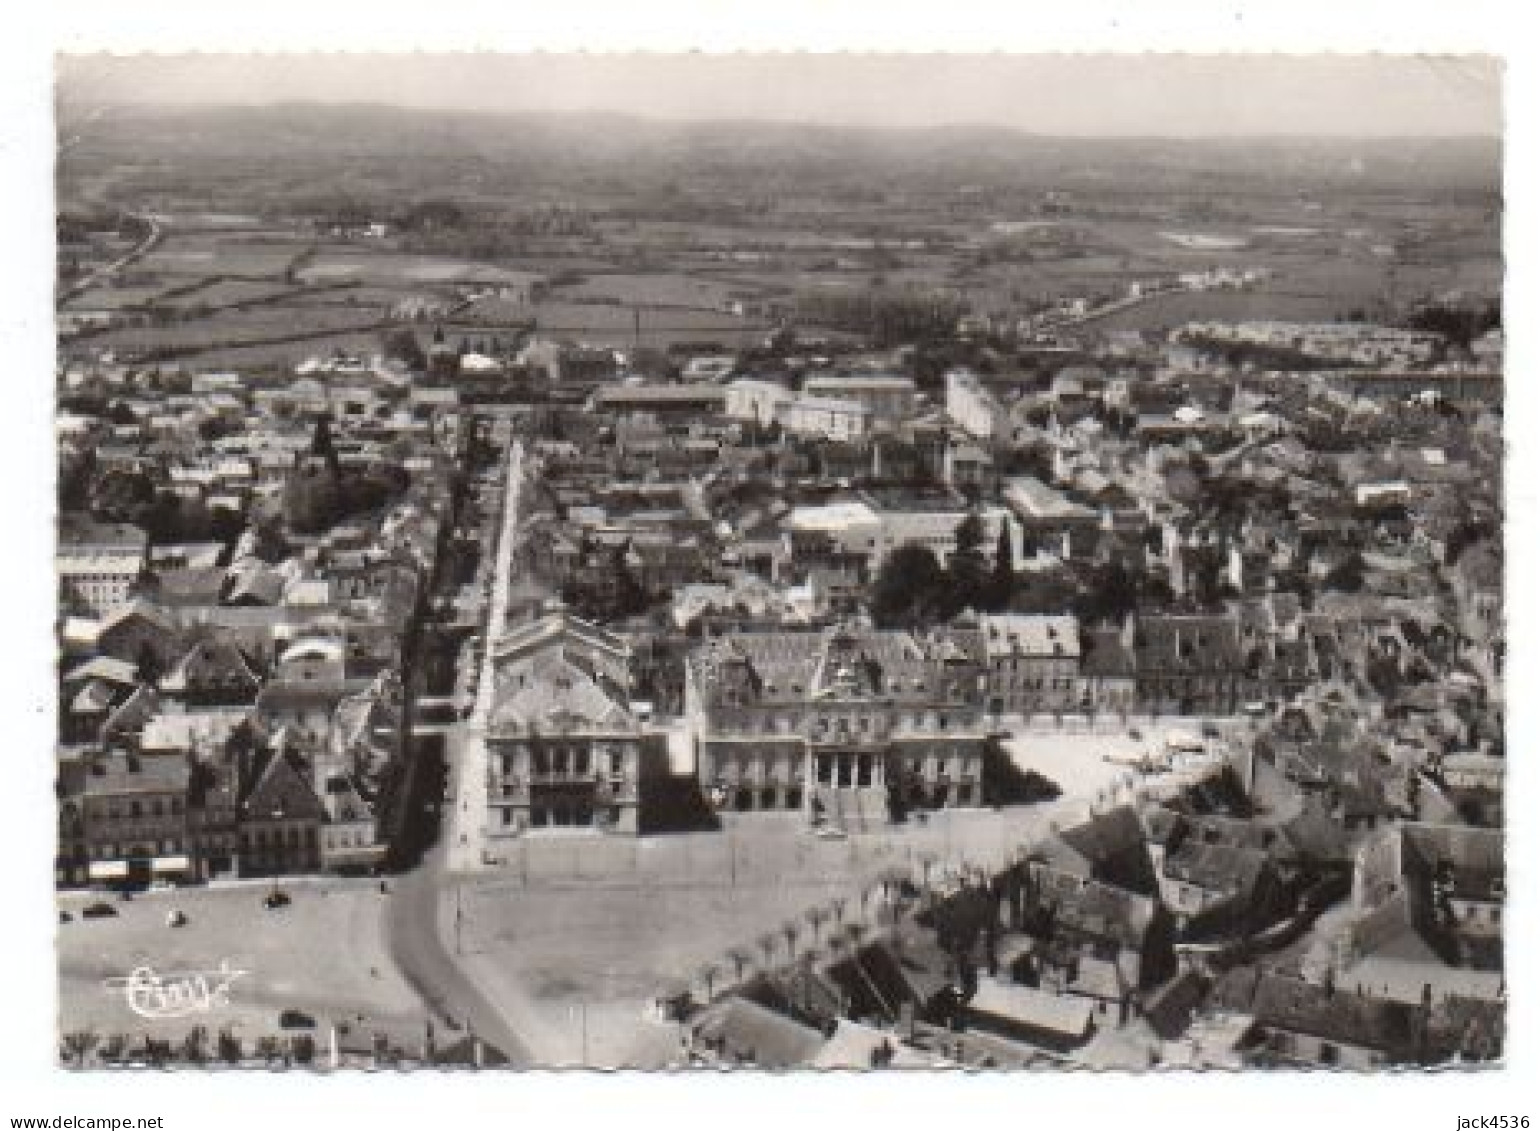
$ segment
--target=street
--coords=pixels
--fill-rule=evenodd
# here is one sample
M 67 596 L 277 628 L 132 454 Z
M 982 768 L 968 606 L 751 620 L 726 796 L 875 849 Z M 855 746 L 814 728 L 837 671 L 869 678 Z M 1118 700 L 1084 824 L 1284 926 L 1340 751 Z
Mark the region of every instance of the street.
M 386 908 L 385 929 L 389 954 L 403 977 L 439 1017 L 453 1026 L 467 1027 L 503 1052 L 515 1066 L 536 1063 L 523 1043 L 496 1008 L 466 974 L 454 951 L 454 908 L 445 906 L 454 881 L 445 874 L 443 845 L 435 847 L 415 870 L 394 879 Z

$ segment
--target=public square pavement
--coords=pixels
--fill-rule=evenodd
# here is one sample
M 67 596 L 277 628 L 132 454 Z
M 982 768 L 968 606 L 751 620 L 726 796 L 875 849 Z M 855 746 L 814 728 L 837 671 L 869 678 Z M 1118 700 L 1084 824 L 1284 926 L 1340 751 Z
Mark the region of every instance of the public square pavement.
M 522 838 L 506 847 L 506 862 L 495 871 L 461 879 L 450 921 L 456 952 L 480 988 L 508 1019 L 539 1064 L 648 1067 L 666 1063 L 679 1046 L 677 1030 L 657 1020 L 649 1007 L 663 988 L 685 982 L 700 991 L 704 968 L 715 967 L 717 992 L 730 983 L 734 948 L 755 956 L 748 972 L 773 959 L 764 959 L 760 940 L 800 923 L 800 947 L 813 943 L 808 910 L 838 906 L 843 919 L 874 922 L 882 910 L 874 892 L 883 877 L 898 875 L 945 884 L 965 870 L 996 870 L 1052 830 L 1082 820 L 1094 809 L 1167 794 L 1211 771 L 1206 767 L 1143 776 L 1120 765 L 1076 777 L 1066 795 L 1054 801 L 999 810 L 956 810 L 839 839 L 821 839 L 794 816 L 752 815 L 727 819 L 721 832 L 625 839 L 576 832 Z
M 266 881 L 142 893 L 127 902 L 97 892 L 61 894 L 57 903 L 72 919 L 57 926 L 60 1032 L 89 1029 L 101 1036 L 122 1033 L 179 1040 L 196 1024 L 212 1033 L 229 1026 L 245 1041 L 280 1033 L 279 1014 L 290 1008 L 315 1017 L 317 1041 L 324 1041 L 327 1023 L 378 1024 L 397 1032 L 421 1025 L 428 1016 L 414 990 L 400 977 L 388 954 L 384 926 L 385 897 L 374 880 L 280 880 L 290 904 L 270 910 L 262 902 L 274 885 Z M 141 966 L 166 979 L 202 973 L 211 986 L 228 976 L 228 1000 L 179 1017 L 148 1019 L 130 1010 L 122 981 Z M 111 918 L 84 919 L 81 909 L 96 902 L 108 902 L 118 913 Z M 187 917 L 184 925 L 172 928 L 166 920 L 175 909 Z

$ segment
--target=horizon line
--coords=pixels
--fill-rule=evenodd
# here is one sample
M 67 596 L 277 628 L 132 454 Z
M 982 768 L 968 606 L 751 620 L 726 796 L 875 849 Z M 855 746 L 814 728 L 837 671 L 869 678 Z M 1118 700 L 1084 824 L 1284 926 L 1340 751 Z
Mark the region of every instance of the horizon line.
M 1502 122 L 1493 130 L 1451 131 L 1436 133 L 1384 132 L 1338 133 L 1293 130 L 1184 133 L 1139 132 L 1125 133 L 1099 133 L 1041 130 L 973 118 L 924 124 L 887 124 L 838 119 L 729 115 L 718 117 L 690 117 L 608 108 L 536 109 L 527 108 L 461 107 L 364 99 L 292 98 L 257 101 L 213 100 L 202 102 L 133 97 L 109 99 L 80 99 L 75 105 L 98 112 L 116 109 L 153 110 L 171 113 L 209 113 L 225 111 L 268 111 L 289 108 L 351 109 L 498 119 L 519 118 L 545 120 L 608 118 L 685 128 L 728 125 L 816 129 L 882 135 L 931 134 L 952 131 L 994 132 L 1022 138 L 1117 143 L 1148 141 L 1181 142 L 1436 142 L 1481 141 L 1504 143 L 1506 135 Z M 56 103 L 68 102 L 72 97 L 63 90 L 63 83 L 55 79 Z

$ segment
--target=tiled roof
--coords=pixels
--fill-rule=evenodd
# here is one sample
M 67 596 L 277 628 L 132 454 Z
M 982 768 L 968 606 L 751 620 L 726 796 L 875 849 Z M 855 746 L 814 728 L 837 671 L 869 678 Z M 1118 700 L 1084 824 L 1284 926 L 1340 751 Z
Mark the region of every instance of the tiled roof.
M 1069 615 L 1051 616 L 1012 614 L 994 614 L 980 617 L 980 626 L 990 656 L 1045 656 L 1078 658 L 1080 654 L 1079 620 Z
M 271 754 L 246 799 L 244 809 L 249 817 L 275 819 L 302 819 L 325 820 L 327 813 L 307 779 L 289 755 L 281 751 L 276 751 Z
M 1318 1037 L 1341 1044 L 1381 1051 L 1396 1059 L 1410 1059 L 1415 1047 L 1414 1008 L 1402 1004 L 1382 1001 L 1278 975 L 1263 974 L 1257 986 L 1250 1009 L 1259 1023 L 1272 1028 Z
M 179 755 L 164 755 L 133 758 L 125 755 L 113 754 L 95 761 L 82 783 L 82 791 L 89 795 L 111 795 L 152 792 L 178 792 L 186 789 L 189 772 L 188 760 Z

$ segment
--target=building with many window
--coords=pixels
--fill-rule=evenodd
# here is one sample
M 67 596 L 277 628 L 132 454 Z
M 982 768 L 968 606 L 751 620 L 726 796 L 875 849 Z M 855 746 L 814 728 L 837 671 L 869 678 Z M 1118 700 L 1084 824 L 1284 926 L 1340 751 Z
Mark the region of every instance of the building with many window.
M 980 617 L 989 664 L 989 707 L 993 713 L 1028 714 L 1039 712 L 1059 713 L 1081 707 L 1082 699 L 1080 626 L 1073 615 L 996 614 Z
M 493 645 L 494 695 L 486 732 L 489 836 L 494 839 L 547 829 L 572 828 L 628 834 L 638 833 L 644 779 L 660 771 L 665 761 L 664 737 L 643 727 L 629 709 L 630 647 L 622 638 L 559 610 L 516 627 Z
M 814 376 L 807 378 L 803 385 L 803 392 L 809 396 L 852 402 L 863 405 L 870 411 L 872 422 L 890 425 L 895 424 L 912 413 L 916 399 L 916 387 L 914 381 L 907 377 L 877 374 L 858 374 L 842 376 Z
M 101 617 L 129 602 L 135 582 L 139 579 L 148 559 L 148 537 L 142 529 L 133 526 L 79 522 L 62 525 L 55 561 L 60 587 L 62 609 L 78 609 L 91 616 Z
M 981 632 L 959 628 L 923 634 L 842 627 L 823 631 L 743 633 L 711 641 L 695 651 L 687 665 L 686 714 L 696 744 L 698 777 L 708 800 L 719 810 L 800 812 L 814 821 L 848 824 L 879 823 L 907 809 L 984 805 L 984 762 L 992 743 L 986 708 L 987 664 Z

